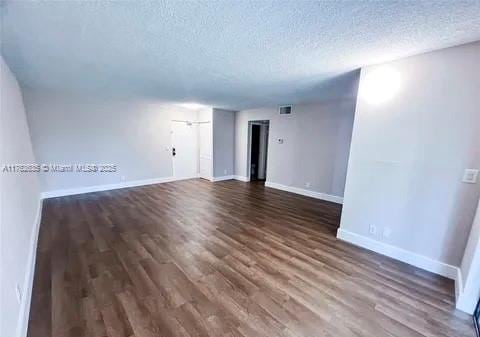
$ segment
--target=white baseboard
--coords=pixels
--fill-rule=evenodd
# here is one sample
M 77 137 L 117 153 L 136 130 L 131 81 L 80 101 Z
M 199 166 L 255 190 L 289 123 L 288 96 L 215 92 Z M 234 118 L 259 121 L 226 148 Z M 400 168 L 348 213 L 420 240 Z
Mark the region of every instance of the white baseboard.
M 249 182 L 250 180 L 249 178 L 245 176 L 235 175 L 234 174 L 233 179 L 245 182 Z
M 22 289 L 23 289 L 23 295 L 20 307 L 16 336 L 19 337 L 26 337 L 27 335 L 31 302 L 33 286 L 37 251 L 38 239 L 42 212 L 43 200 L 40 198 L 34 225 L 31 234 L 29 244 L 29 249 L 27 267 Z
M 460 296 L 461 297 L 457 298 L 456 305 L 456 309 L 457 309 L 470 315 L 473 315 L 477 302 L 474 302 L 472 301 L 476 301 L 472 298 L 468 299 L 464 297 Z M 472 302 L 474 303 L 468 303 L 471 302 Z
M 455 266 L 451 265 L 432 259 L 428 257 L 411 252 L 364 236 L 339 228 L 337 232 L 337 238 L 355 245 L 378 253 L 392 258 L 425 270 L 445 277 L 457 281 L 459 273 L 459 268 Z
M 216 182 L 228 180 L 230 180 L 234 179 L 234 176 L 232 175 L 226 175 L 228 176 L 212 177 L 211 181 Z
M 456 308 L 468 314 L 473 315 L 477 304 L 479 294 L 478 293 L 478 284 L 473 285 L 473 290 L 472 287 L 472 282 L 470 282 L 466 279 L 464 284 L 462 273 L 459 267 L 458 276 L 455 283 L 456 297 Z
M 341 204 L 343 203 L 343 198 L 341 197 L 327 194 L 313 191 L 295 187 L 280 184 L 267 181 L 264 186 L 268 187 L 273 188 L 298 194 L 305 196 Z
M 140 180 L 130 181 L 113 184 L 99 185 L 83 187 L 68 189 L 57 190 L 42 192 L 41 196 L 44 199 L 64 196 L 81 194 L 95 192 L 112 190 L 133 187 L 141 186 L 164 183 L 169 182 L 189 179 L 198 178 L 198 176 L 193 176 L 191 177 L 181 177 L 183 178 L 168 177 Z
M 474 313 L 477 304 L 478 296 L 477 294 L 468 293 L 464 293 L 462 289 L 458 289 L 461 290 L 456 298 L 456 309 L 457 309 L 471 315 Z
M 457 275 L 455 279 L 455 295 L 457 302 L 463 292 L 463 280 L 462 273 L 460 268 L 457 268 Z

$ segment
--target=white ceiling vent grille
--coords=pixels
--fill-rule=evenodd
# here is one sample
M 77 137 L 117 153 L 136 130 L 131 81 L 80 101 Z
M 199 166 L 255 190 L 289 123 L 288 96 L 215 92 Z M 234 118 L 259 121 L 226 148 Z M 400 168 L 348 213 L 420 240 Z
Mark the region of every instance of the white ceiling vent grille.
M 290 105 L 283 105 L 285 106 L 280 106 L 279 109 L 279 114 L 282 115 L 288 115 L 292 113 L 292 106 Z

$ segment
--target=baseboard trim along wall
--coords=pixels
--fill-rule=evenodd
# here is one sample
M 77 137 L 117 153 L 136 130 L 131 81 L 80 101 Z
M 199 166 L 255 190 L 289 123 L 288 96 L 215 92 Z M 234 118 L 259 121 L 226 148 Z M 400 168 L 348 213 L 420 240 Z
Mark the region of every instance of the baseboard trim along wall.
M 419 268 L 445 277 L 457 281 L 459 277 L 459 268 L 455 266 L 431 259 L 431 258 L 408 251 L 373 239 L 339 228 L 337 232 L 337 238 L 341 240 L 392 258 Z
M 88 193 L 112 190 L 125 188 L 142 186 L 176 181 L 190 179 L 198 178 L 200 176 L 193 176 L 191 177 L 181 177 L 183 178 L 168 177 L 140 180 L 129 181 L 113 184 L 98 185 L 68 189 L 55 190 L 42 192 L 41 197 L 43 199 Z M 247 177 L 235 175 L 229 175 L 227 176 L 213 177 L 205 179 L 215 182 L 227 180 L 237 180 L 245 182 L 249 182 L 249 179 Z
M 211 180 L 211 181 L 216 182 L 222 181 L 235 179 L 235 176 L 233 175 L 226 175 L 228 176 L 213 177 Z
M 233 179 L 245 182 L 249 182 L 250 180 L 249 178 L 245 176 L 235 175 L 234 174 Z
M 72 195 L 112 190 L 125 188 L 142 186 L 176 181 L 189 179 L 198 178 L 198 176 L 193 176 L 191 177 L 184 177 L 180 178 L 170 177 L 158 178 L 141 180 L 129 181 L 120 183 L 112 184 L 89 186 L 70 189 L 55 190 L 51 191 L 42 192 L 41 196 L 44 199 Z
M 338 196 L 331 195 L 314 191 L 299 188 L 266 181 L 265 186 L 268 187 L 277 189 L 310 197 L 323 200 L 332 202 L 340 204 L 343 204 L 343 198 Z
M 455 286 L 456 308 L 469 314 L 472 314 L 471 307 L 462 300 L 463 284 L 461 269 L 459 267 L 434 260 L 428 257 L 411 252 L 373 239 L 339 228 L 337 232 L 337 238 L 341 240 L 352 244 L 375 252 L 392 258 L 419 268 L 445 277 L 454 280 Z
M 459 274 L 457 279 L 455 283 L 456 297 L 456 309 L 464 312 L 470 315 L 473 315 L 477 304 L 477 296 L 474 294 L 464 293 L 462 274 L 459 268 Z
M 458 301 L 463 292 L 463 279 L 462 275 L 461 268 L 457 268 L 457 275 L 455 281 L 455 296 L 457 300 L 457 308 L 463 311 L 466 311 L 464 310 L 463 310 L 458 307 L 459 305 Z
M 26 337 L 27 333 L 33 286 L 34 276 L 36 261 L 36 256 L 42 212 L 43 202 L 40 198 L 34 225 L 30 237 L 30 241 L 26 274 L 23 284 L 23 293 L 22 301 L 20 305 L 19 317 L 17 325 L 16 337 Z
M 472 289 L 472 283 L 469 284 L 468 280 L 465 280 L 465 284 L 464 282 L 461 270 L 459 267 L 457 279 L 455 283 L 456 299 L 456 308 L 470 315 L 473 315 L 477 304 L 478 298 L 478 293 Z

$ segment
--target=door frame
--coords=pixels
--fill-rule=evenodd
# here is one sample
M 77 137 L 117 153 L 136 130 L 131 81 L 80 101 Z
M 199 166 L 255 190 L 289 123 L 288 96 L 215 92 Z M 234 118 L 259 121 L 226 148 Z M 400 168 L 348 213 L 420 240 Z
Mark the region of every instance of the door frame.
M 198 122 L 194 122 L 198 125 L 197 129 L 197 133 L 198 161 L 198 177 L 204 179 L 208 180 L 212 182 L 214 181 L 213 174 L 214 176 L 213 170 L 214 172 L 214 164 L 213 143 L 213 121 L 196 121 Z M 201 176 L 200 165 L 200 125 L 203 124 L 209 124 L 210 126 L 210 176 L 208 177 L 203 177 Z
M 252 125 L 268 125 L 268 136 L 266 142 L 267 151 L 266 156 L 266 170 L 265 181 L 268 181 L 268 153 L 270 133 L 270 120 L 266 119 L 264 120 L 252 120 L 248 121 L 248 127 L 247 150 L 247 174 L 246 181 L 250 182 L 251 172 L 251 157 L 252 135 Z

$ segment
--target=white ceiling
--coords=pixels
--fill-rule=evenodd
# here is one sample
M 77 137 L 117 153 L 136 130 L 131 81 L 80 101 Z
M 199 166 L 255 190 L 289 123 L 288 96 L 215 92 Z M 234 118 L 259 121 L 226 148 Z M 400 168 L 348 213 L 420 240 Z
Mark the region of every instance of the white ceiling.
M 90 2 L 19 1 L 2 3 L 2 53 L 23 87 L 82 92 L 99 95 L 131 95 L 177 101 L 199 102 L 233 109 L 328 99 L 347 95 L 356 77 L 354 70 L 362 66 L 464 43 L 480 39 L 480 1 L 370 1 L 314 2 L 292 1 L 170 1 Z

